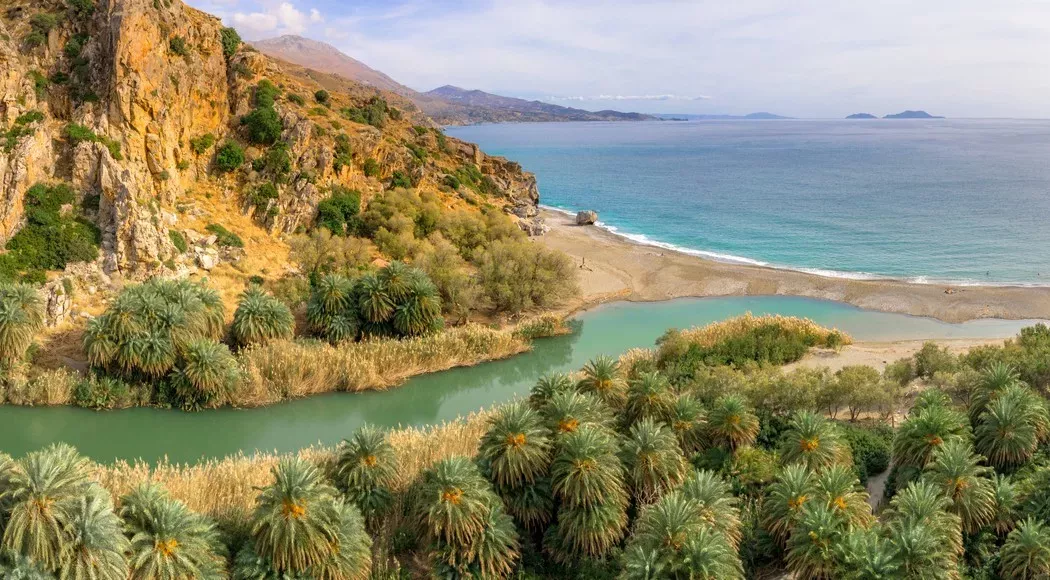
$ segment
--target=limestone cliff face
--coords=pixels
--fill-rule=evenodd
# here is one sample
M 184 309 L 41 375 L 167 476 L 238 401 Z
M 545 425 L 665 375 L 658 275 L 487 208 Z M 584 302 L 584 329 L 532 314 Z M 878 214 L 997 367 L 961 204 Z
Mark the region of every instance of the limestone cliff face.
M 243 47 L 229 57 L 223 53 L 221 21 L 175 0 L 99 0 L 92 14 L 72 15 L 59 0 L 43 0 L 7 9 L 0 20 L 0 126 L 9 136 L 0 148 L 0 243 L 16 233 L 22 221 L 22 198 L 27 188 L 39 181 L 68 180 L 84 195 L 100 195 L 98 222 L 103 234 L 103 269 L 139 277 L 162 269 L 178 256 L 167 230 L 179 227 L 175 209 L 180 199 L 202 188 L 216 189 L 275 233 L 287 233 L 312 223 L 318 203 L 335 184 L 362 191 L 365 200 L 388 187 L 396 172 L 408 176 L 416 187 L 443 191 L 455 205 L 458 193 L 448 187 L 446 176 L 472 164 L 499 189 L 490 201 L 522 219 L 533 218 L 538 195 L 535 179 L 514 163 L 482 153 L 475 146 L 439 136 L 432 122 L 401 97 L 290 65 Z M 246 143 L 239 119 L 253 108 L 253 90 L 263 78 L 282 88 L 282 97 L 275 103 L 291 168 L 278 178 L 251 167 L 267 150 L 245 144 L 247 164 L 232 174 L 217 174 L 212 166 L 216 147 L 226 139 Z M 339 112 L 361 107 L 380 97 L 399 113 L 378 128 L 355 122 Z M 28 47 L 21 41 L 31 29 L 30 17 L 42 12 L 58 15 L 58 23 L 39 46 Z M 276 184 L 279 196 L 263 204 L 248 201 L 252 190 L 268 180 Z M 85 126 L 98 138 L 75 142 L 65 134 L 71 124 Z M 336 136 L 349 144 L 353 162 L 336 163 Z M 190 142 L 208 134 L 217 144 L 204 152 L 194 151 Z M 314 92 L 323 87 L 333 94 L 326 110 L 313 101 Z M 18 125 L 19 116 L 34 110 L 44 119 Z M 69 49 L 74 40 L 80 51 Z M 366 176 L 366 162 L 373 166 Z

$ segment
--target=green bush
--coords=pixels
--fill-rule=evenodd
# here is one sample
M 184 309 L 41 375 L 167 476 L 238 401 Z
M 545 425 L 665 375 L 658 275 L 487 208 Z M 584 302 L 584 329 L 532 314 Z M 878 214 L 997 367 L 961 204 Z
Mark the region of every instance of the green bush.
M 39 71 L 34 69 L 29 72 L 29 76 L 33 82 L 34 90 L 38 100 L 43 99 L 46 95 L 49 84 L 51 81 Z
M 343 167 L 348 167 L 352 165 L 352 152 L 349 138 L 345 133 L 341 133 L 335 137 L 335 153 L 333 162 L 333 166 L 336 172 L 340 172 Z
M 879 425 L 872 427 L 865 427 L 852 424 L 839 424 L 840 430 L 844 435 L 851 449 L 855 468 L 862 482 L 866 481 L 867 477 L 877 475 L 886 471 L 889 467 L 891 455 L 891 448 L 894 434 L 893 430 L 886 425 Z
M 286 99 L 290 102 L 300 106 L 305 106 L 305 99 L 301 95 L 295 94 L 289 94 Z
M 48 33 L 57 25 L 58 21 L 57 17 L 53 14 L 47 13 L 37 13 L 30 17 L 30 25 L 33 30 L 44 35 Z
M 537 308 L 551 307 L 574 295 L 578 290 L 575 268 L 567 256 L 527 242 L 497 240 L 489 245 L 481 254 L 477 262 L 478 271 L 477 276 L 482 295 L 494 310 L 515 313 Z
M 916 374 L 920 377 L 928 379 L 938 372 L 953 372 L 957 367 L 957 359 L 954 355 L 950 353 L 946 347 L 939 347 L 936 343 L 930 342 L 926 342 L 918 353 L 914 355 Z
M 8 265 L 18 271 L 24 271 L 32 277 L 32 273 L 47 270 L 62 270 L 69 263 L 93 260 L 97 258 L 101 235 L 98 228 L 83 218 L 79 206 L 66 213 L 61 212 L 63 206 L 76 205 L 76 195 L 68 185 L 62 184 L 50 186 L 39 182 L 27 190 L 23 202 L 25 211 L 26 223 L 6 244 Z
M 249 197 L 249 203 L 259 211 L 266 210 L 272 200 L 278 199 L 279 195 L 277 188 L 273 183 L 267 182 L 255 188 L 251 193 Z
M 65 133 L 68 141 L 74 146 L 82 142 L 96 142 L 100 139 L 92 130 L 85 126 L 74 123 L 66 124 Z
M 216 156 L 216 164 L 219 169 L 224 172 L 232 172 L 241 166 L 245 159 L 244 150 L 240 145 L 233 141 L 226 141 L 219 149 Z
M 314 95 L 315 101 L 323 105 L 326 105 L 330 103 L 330 94 L 325 90 L 321 89 L 321 90 L 316 91 Z
M 46 35 L 38 31 L 35 30 L 28 33 L 24 39 L 24 43 L 30 48 L 34 48 L 42 45 L 47 41 Z
M 240 248 L 244 247 L 243 240 L 236 234 L 231 232 L 221 225 L 214 223 L 206 225 L 206 230 L 212 234 L 216 235 L 217 239 L 216 243 L 220 246 L 225 247 L 229 247 Z
M 267 79 L 263 79 L 256 85 L 254 95 L 254 104 L 256 108 L 266 108 L 274 106 L 277 98 L 281 92 L 279 88 Z
M 187 251 L 188 247 L 187 241 L 182 233 L 176 230 L 169 230 L 169 238 L 173 245 L 180 253 L 184 253 Z
M 280 139 L 282 128 L 281 120 L 273 107 L 263 107 L 255 109 L 240 119 L 242 123 L 247 129 L 249 141 L 254 144 L 265 145 L 271 145 Z
M 94 0 L 67 0 L 66 2 L 73 13 L 83 17 L 91 14 L 95 8 Z
M 83 46 L 84 39 L 78 36 L 74 36 L 68 40 L 63 49 L 66 56 L 71 59 L 75 59 L 80 56 Z
M 360 193 L 341 186 L 333 186 L 330 190 L 329 196 L 318 204 L 318 213 L 315 227 L 325 227 L 334 234 L 343 235 L 353 233 L 356 229 L 357 218 L 360 211 Z
M 260 158 L 253 162 L 253 168 L 258 171 L 262 171 L 268 173 L 276 180 L 282 182 L 286 175 L 292 170 L 292 164 L 287 143 L 282 141 L 276 143 L 268 149 L 266 153 Z
M 364 161 L 363 167 L 363 171 L 366 177 L 377 177 L 380 172 L 380 168 L 378 163 L 374 158 L 369 158 Z
M 358 107 L 344 108 L 341 112 L 346 119 L 357 123 L 370 125 L 380 129 L 385 125 L 386 119 L 390 110 L 385 100 L 380 97 L 373 97 L 364 107 Z
M 397 170 L 392 173 L 390 184 L 390 188 L 401 188 L 408 189 L 414 187 L 410 177 L 400 170 Z
M 224 56 L 228 59 L 234 55 L 241 43 L 241 38 L 235 29 L 227 27 L 220 30 L 220 40 L 222 47 Z
M 216 140 L 215 136 L 211 133 L 208 133 L 192 139 L 190 141 L 191 150 L 198 155 L 201 155 L 209 149 L 215 144 Z
M 184 37 L 180 36 L 173 36 L 169 41 L 169 49 L 171 53 L 185 58 L 190 55 L 190 49 Z

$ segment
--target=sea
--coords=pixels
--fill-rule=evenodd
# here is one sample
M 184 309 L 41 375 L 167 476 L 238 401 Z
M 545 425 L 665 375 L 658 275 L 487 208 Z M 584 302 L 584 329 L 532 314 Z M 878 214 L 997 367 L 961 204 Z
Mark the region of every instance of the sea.
M 1050 120 L 877 120 L 731 120 L 577 123 L 496 124 L 446 128 L 448 135 L 479 144 L 486 153 L 508 157 L 537 175 L 542 205 L 570 212 L 586 209 L 599 212 L 600 226 L 635 241 L 729 262 L 770 266 L 844 278 L 891 278 L 923 283 L 967 285 L 1050 285 Z

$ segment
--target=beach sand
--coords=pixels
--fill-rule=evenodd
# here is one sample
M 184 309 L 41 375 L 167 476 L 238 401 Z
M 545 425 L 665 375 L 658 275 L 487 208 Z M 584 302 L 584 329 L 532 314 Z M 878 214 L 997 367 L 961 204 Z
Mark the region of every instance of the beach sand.
M 569 310 L 580 310 L 609 300 L 656 301 L 676 298 L 748 295 L 790 295 L 846 302 L 866 309 L 933 317 L 950 323 L 979 318 L 1026 319 L 1050 319 L 1050 287 L 972 286 L 950 286 L 887 280 L 853 280 L 764 267 L 723 263 L 657 247 L 642 245 L 594 226 L 576 226 L 572 216 L 541 208 L 541 215 L 552 229 L 535 240 L 549 248 L 561 250 L 570 256 L 579 268 L 581 293 L 579 298 L 569 305 Z

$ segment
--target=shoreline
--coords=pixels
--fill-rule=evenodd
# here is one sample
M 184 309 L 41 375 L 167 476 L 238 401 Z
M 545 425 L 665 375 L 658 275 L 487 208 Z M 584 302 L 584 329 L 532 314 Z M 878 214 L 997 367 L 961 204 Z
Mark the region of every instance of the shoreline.
M 837 301 L 872 310 L 930 317 L 951 323 L 986 318 L 1010 319 L 1050 319 L 1050 286 L 994 286 L 918 283 L 892 279 L 863 279 L 827 276 L 769 266 L 733 263 L 706 258 L 681 251 L 638 242 L 600 227 L 575 225 L 574 218 L 562 210 L 540 207 L 539 214 L 551 229 L 535 242 L 568 254 L 579 268 L 581 295 L 563 309 L 569 315 L 614 300 L 651 302 L 690 297 L 788 295 Z

